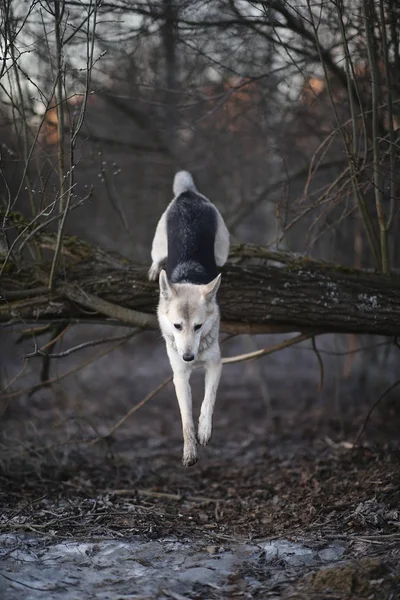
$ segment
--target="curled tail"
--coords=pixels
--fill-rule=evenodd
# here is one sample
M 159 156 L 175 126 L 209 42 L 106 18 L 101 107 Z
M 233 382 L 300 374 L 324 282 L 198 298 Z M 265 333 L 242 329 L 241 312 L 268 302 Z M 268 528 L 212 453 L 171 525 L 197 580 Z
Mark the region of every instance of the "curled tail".
M 175 174 L 173 185 L 173 192 L 176 197 L 183 193 L 187 191 L 197 192 L 197 189 L 194 183 L 193 179 L 191 175 L 188 171 L 180 171 Z

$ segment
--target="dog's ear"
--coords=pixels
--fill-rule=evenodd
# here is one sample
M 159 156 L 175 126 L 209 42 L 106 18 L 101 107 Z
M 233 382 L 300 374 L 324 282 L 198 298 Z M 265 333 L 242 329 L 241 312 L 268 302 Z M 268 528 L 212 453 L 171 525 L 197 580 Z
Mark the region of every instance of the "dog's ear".
M 203 286 L 202 287 L 202 293 L 206 301 L 209 302 L 213 300 L 219 288 L 221 280 L 221 274 L 219 274 L 215 279 L 208 284 Z
M 169 283 L 166 272 L 164 269 L 162 269 L 159 276 L 159 283 L 160 293 L 163 298 L 163 299 L 167 300 L 171 298 L 173 294 L 173 290 L 170 283 Z

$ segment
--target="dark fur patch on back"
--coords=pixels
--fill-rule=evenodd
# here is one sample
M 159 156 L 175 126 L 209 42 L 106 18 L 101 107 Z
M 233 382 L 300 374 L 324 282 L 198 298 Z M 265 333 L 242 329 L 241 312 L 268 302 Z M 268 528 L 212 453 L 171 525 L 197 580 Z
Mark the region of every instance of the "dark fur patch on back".
M 175 201 L 168 213 L 167 218 L 168 254 L 166 269 L 169 280 L 173 283 L 183 283 L 206 284 L 213 280 L 218 274 L 215 260 L 214 247 L 217 225 L 217 217 L 214 207 L 205 199 L 193 192 L 189 191 L 180 195 Z

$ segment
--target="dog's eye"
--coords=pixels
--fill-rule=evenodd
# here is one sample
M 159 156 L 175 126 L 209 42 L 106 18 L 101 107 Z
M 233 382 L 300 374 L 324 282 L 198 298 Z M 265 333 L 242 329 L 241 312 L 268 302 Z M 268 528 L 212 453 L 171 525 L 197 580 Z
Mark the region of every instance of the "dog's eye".
M 197 331 L 202 327 L 202 324 L 198 324 L 194 325 L 194 330 Z
M 174 324 L 174 326 L 177 330 L 181 330 L 182 329 L 182 325 L 180 324 Z

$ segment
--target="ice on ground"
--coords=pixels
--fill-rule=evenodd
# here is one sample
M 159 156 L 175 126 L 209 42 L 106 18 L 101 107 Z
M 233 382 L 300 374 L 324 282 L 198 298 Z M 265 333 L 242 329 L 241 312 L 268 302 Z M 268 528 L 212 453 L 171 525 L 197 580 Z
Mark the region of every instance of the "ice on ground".
M 101 600 L 117 600 L 149 597 L 160 599 L 171 597 L 192 597 L 196 586 L 232 591 L 231 576 L 239 577 L 242 586 L 252 589 L 258 585 L 254 573 L 264 570 L 271 580 L 282 581 L 287 570 L 299 570 L 299 576 L 309 568 L 339 560 L 345 549 L 339 542 L 328 544 L 322 549 L 315 550 L 305 544 L 282 539 L 265 541 L 256 544 L 234 543 L 218 546 L 207 546 L 206 542 L 197 541 L 183 542 L 172 540 L 142 541 L 138 540 L 102 540 L 91 542 L 68 541 L 56 542 L 37 537 L 9 535 L 0 536 L 0 597 L 9 600 L 35 600 L 49 598 L 56 600 L 88 600 L 94 598 Z

